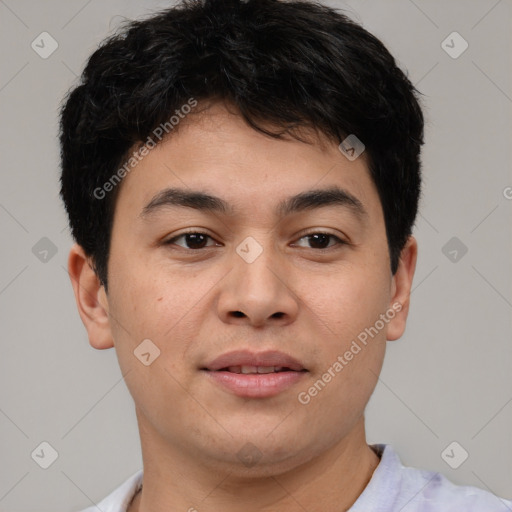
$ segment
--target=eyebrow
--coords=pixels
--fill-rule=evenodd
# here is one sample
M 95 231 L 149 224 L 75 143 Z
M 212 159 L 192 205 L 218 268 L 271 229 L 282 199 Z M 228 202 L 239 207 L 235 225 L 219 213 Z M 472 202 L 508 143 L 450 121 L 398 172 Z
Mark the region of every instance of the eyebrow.
M 331 206 L 345 207 L 362 220 L 369 215 L 360 200 L 348 191 L 337 186 L 326 188 L 309 190 L 287 198 L 279 203 L 276 208 L 277 215 L 282 217 L 308 210 Z M 234 216 L 234 209 L 230 204 L 221 198 L 207 193 L 177 188 L 166 188 L 155 195 L 143 209 L 139 217 L 144 219 L 161 210 L 170 207 L 181 207 L 190 208 L 205 212 L 211 212 Z

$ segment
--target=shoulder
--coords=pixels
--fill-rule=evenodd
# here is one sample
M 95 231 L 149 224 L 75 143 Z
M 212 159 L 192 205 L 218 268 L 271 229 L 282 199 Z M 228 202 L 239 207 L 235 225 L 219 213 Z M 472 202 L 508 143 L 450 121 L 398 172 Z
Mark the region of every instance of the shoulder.
M 456 485 L 440 473 L 407 467 L 402 470 L 404 485 L 406 491 L 405 495 L 410 504 L 404 506 L 403 512 L 457 512 L 463 510 L 467 512 L 512 512 L 512 501 L 502 499 L 488 491 L 472 486 Z
M 81 511 L 82 512 L 98 512 L 99 509 L 103 512 L 125 512 L 130 502 L 142 483 L 143 471 L 142 469 L 132 475 L 106 497 L 98 503 Z
M 471 486 L 464 486 L 456 485 L 441 474 L 437 472 L 405 466 L 401 462 L 397 454 L 390 445 L 374 445 L 373 449 L 381 455 L 381 461 L 374 473 L 367 487 L 355 504 L 354 508 L 349 512 L 359 512 L 360 503 L 365 509 L 369 504 L 376 505 L 375 510 L 389 511 L 416 512 L 512 512 L 512 501 L 501 498 L 487 491 Z

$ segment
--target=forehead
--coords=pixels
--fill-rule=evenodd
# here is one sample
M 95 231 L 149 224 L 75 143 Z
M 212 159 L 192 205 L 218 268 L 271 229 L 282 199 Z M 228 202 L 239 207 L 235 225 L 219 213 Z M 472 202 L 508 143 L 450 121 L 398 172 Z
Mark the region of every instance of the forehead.
M 364 154 L 351 162 L 338 148 L 338 144 L 316 133 L 303 131 L 307 138 L 306 143 L 287 135 L 285 139 L 272 138 L 249 127 L 238 113 L 219 104 L 214 104 L 209 108 L 184 119 L 177 130 L 148 152 L 124 178 L 116 207 L 135 209 L 138 215 L 145 213 L 149 204 L 164 200 L 166 189 L 191 193 L 200 192 L 205 196 L 221 199 L 223 204 L 219 209 L 224 209 L 235 215 L 249 209 L 272 208 L 274 215 L 287 215 L 293 210 L 292 196 L 304 195 L 306 191 L 335 190 L 345 192 L 345 204 L 356 213 L 379 215 L 380 203 L 376 189 L 370 175 Z

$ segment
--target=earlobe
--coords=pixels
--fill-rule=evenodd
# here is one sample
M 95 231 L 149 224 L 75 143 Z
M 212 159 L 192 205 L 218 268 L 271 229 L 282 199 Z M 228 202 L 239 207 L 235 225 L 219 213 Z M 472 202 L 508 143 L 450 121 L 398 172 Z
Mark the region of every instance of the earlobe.
M 391 341 L 399 339 L 404 333 L 409 310 L 411 289 L 417 261 L 417 240 L 412 236 L 410 236 L 401 253 L 400 259 L 397 271 L 392 279 L 392 293 L 390 307 L 396 311 L 398 311 L 394 318 L 389 322 L 387 332 L 387 340 Z
M 68 259 L 68 270 L 73 288 L 79 314 L 88 333 L 89 341 L 92 346 L 97 349 L 103 349 L 112 348 L 114 345 L 110 327 L 108 312 L 108 301 L 103 287 L 90 263 L 90 259 L 85 253 L 82 247 L 78 244 L 74 244 L 70 251 Z

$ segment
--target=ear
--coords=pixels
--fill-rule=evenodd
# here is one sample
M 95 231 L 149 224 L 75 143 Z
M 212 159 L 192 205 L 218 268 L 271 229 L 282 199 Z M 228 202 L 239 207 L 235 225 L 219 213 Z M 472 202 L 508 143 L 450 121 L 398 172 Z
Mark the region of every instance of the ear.
M 417 240 L 411 235 L 402 250 L 397 271 L 392 278 L 391 289 L 391 299 L 390 308 L 397 312 L 393 319 L 388 323 L 387 334 L 387 340 L 392 341 L 400 338 L 404 334 L 409 309 L 411 289 L 417 260 Z
M 89 341 L 92 347 L 99 349 L 103 349 L 112 348 L 114 345 L 110 327 L 108 312 L 108 301 L 104 287 L 100 282 L 91 264 L 90 259 L 85 253 L 82 247 L 78 244 L 74 244 L 70 251 L 68 259 L 68 270 L 73 288 L 79 314 L 88 333 Z

